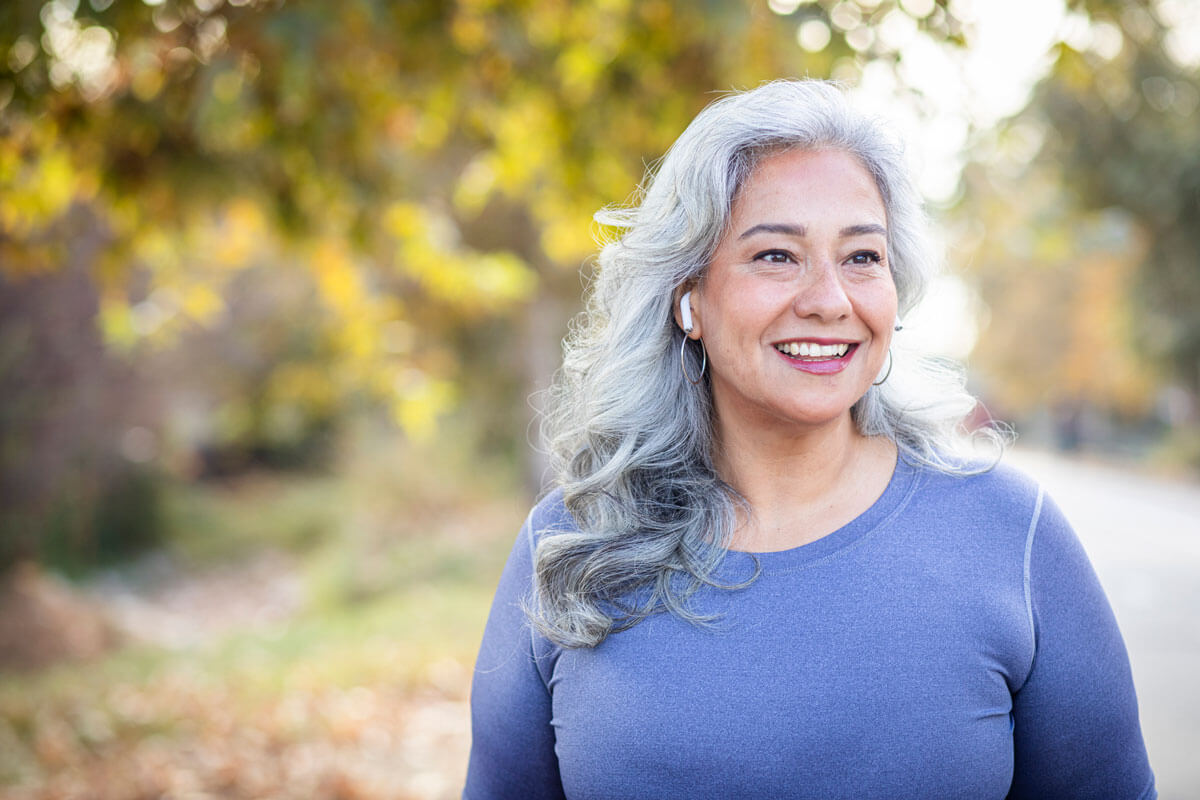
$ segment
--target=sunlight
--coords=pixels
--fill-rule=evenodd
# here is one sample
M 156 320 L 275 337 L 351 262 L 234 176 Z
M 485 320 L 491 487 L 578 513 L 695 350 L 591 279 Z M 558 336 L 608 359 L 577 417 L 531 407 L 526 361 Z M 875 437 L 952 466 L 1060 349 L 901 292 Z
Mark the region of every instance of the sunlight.
M 900 52 L 897 65 L 878 60 L 866 64 L 854 93 L 858 101 L 894 122 L 903 141 L 920 190 L 935 208 L 951 206 L 958 197 L 962 169 L 973 132 L 988 129 L 1025 107 L 1033 88 L 1051 67 L 1050 48 L 1063 36 L 1067 12 L 1061 0 L 961 0 L 954 4 L 954 12 L 970 24 L 966 49 L 938 42 L 919 29 L 910 15 L 894 10 L 878 28 L 881 43 Z M 978 302 L 962 279 L 947 274 L 936 278 L 922 304 L 906 323 L 905 339 L 929 352 L 962 360 L 969 355 L 979 334 Z M 919 16 L 924 6 L 915 0 L 902 4 L 906 12 Z M 1083 32 L 1096 37 L 1091 27 Z

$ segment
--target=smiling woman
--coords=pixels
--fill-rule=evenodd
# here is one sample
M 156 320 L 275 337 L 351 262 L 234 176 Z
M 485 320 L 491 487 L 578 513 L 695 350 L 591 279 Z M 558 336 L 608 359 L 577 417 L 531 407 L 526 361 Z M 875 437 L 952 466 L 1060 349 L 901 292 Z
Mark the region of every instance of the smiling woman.
M 697 321 L 688 335 L 707 347 L 716 439 L 723 445 L 716 458 L 717 472 L 756 510 L 736 527 L 732 544 L 740 549 L 781 550 L 814 540 L 860 514 L 881 494 L 892 471 L 897 451 L 889 440 L 867 440 L 855 431 L 849 410 L 872 386 L 887 357 L 898 308 L 896 289 L 887 261 L 887 213 L 875 182 L 858 159 L 843 150 L 787 150 L 762 160 L 736 195 L 726 231 L 701 277 L 678 288 L 691 290 L 692 316 Z M 796 486 L 785 491 L 786 507 L 775 509 L 774 480 L 755 469 L 806 448 L 797 441 L 805 437 L 829 440 L 831 436 L 843 442 L 870 442 L 848 468 L 856 472 L 857 489 L 840 508 L 821 503 L 822 521 L 809 514 L 807 524 L 796 524 Z M 827 501 L 830 495 L 813 486 Z
M 506 566 L 485 632 L 472 689 L 473 743 L 465 798 L 1155 797 L 1124 648 L 1107 602 L 1069 525 L 1036 485 L 996 461 L 965 456 L 960 421 L 973 405 L 957 374 L 892 353 L 899 318 L 916 304 L 932 266 L 921 210 L 895 144 L 829 83 L 776 82 L 714 102 L 681 134 L 636 209 L 601 215 L 627 231 L 603 250 L 587 313 L 572 333 L 547 420 L 560 485 L 531 512 Z

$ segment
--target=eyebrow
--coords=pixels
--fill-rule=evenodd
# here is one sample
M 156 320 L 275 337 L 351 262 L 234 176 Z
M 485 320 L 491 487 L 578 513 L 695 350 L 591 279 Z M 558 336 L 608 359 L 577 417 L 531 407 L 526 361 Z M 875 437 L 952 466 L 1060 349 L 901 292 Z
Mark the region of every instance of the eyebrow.
M 738 238 L 744 239 L 756 234 L 763 233 L 773 233 L 789 235 L 801 238 L 806 236 L 807 231 L 804 226 L 800 226 L 788 224 L 770 223 L 761 223 L 753 226 L 742 233 Z
M 805 226 L 777 223 L 761 223 L 751 227 L 738 236 L 739 240 L 761 233 L 773 233 L 789 235 L 799 238 L 804 238 L 808 232 Z M 886 229 L 880 225 L 872 223 L 868 224 L 859 224 L 846 227 L 839 231 L 839 237 L 844 238 L 873 234 L 886 235 Z
M 881 235 L 886 237 L 887 233 L 886 229 L 882 225 L 872 223 L 870 224 L 864 224 L 854 225 L 844 228 L 840 232 L 840 236 L 846 238 L 856 236 L 875 234 Z

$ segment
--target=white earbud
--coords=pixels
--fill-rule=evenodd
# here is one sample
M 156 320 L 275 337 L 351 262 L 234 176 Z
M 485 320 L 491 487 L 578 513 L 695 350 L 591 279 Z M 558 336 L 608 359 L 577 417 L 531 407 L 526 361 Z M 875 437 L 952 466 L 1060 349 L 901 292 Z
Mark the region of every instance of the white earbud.
M 690 334 L 694 326 L 691 309 L 689 301 L 691 291 L 687 291 L 681 298 L 680 303 L 680 313 L 683 329 L 686 334 Z

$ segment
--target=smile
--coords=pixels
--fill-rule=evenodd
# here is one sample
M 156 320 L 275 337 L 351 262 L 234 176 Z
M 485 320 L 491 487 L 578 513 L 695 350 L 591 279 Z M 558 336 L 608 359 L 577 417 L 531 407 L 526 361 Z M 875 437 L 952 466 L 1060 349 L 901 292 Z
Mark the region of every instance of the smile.
M 826 344 L 809 341 L 777 342 L 774 347 L 792 368 L 802 372 L 817 375 L 830 375 L 839 373 L 847 367 L 859 346 L 859 343 L 842 342 Z
M 856 346 L 849 343 L 825 344 L 820 344 L 813 342 L 793 342 L 776 343 L 774 347 L 783 354 L 792 358 L 798 358 L 808 360 L 825 360 L 843 358 L 851 348 Z

